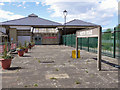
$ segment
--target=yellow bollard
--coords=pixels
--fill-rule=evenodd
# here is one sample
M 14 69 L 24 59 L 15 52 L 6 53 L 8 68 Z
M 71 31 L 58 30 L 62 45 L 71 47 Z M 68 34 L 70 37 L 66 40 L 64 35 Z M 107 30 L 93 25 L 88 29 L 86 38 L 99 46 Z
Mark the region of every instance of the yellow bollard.
M 73 50 L 72 53 L 72 58 L 76 58 L 76 50 Z M 80 58 L 80 50 L 78 50 L 78 58 Z
M 73 50 L 72 53 L 72 58 L 76 58 L 76 50 Z

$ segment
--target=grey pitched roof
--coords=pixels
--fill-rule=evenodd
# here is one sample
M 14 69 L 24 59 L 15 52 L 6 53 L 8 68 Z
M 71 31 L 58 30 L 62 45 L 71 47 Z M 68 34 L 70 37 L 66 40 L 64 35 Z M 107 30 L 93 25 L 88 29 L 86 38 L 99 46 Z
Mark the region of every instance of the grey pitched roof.
M 73 20 L 66 23 L 67 26 L 100 26 L 92 23 L 91 23 L 80 20 L 76 19 Z
M 40 25 L 49 26 L 57 26 L 62 24 L 52 21 L 48 20 L 41 18 L 40 19 L 37 15 L 33 14 L 29 14 L 31 15 L 28 15 L 28 17 L 17 19 L 8 21 L 2 22 L 2 25 L 22 25 L 35 26 L 33 25 L 38 26 L 42 26 Z

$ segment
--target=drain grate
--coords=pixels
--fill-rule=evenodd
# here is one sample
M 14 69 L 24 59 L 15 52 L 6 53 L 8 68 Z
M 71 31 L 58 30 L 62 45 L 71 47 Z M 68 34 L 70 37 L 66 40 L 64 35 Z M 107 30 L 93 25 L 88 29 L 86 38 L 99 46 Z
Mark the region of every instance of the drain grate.
M 40 63 L 54 63 L 54 61 L 40 61 Z

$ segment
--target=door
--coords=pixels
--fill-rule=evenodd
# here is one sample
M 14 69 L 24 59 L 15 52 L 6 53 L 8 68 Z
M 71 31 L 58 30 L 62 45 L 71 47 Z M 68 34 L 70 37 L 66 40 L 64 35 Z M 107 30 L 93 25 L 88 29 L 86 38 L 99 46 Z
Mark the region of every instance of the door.
M 18 36 L 18 42 L 21 42 L 21 44 L 24 44 L 25 41 L 30 42 L 31 40 L 31 36 Z
M 37 36 L 33 39 L 35 39 L 35 45 L 41 45 L 42 44 L 41 41 L 41 37 L 39 36 Z

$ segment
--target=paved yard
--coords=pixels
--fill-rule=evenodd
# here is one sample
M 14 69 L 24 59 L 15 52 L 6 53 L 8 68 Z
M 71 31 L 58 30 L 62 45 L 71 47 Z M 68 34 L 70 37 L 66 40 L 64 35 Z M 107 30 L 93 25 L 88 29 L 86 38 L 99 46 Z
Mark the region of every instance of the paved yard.
M 81 58 L 79 59 L 72 59 L 71 57 L 71 53 L 74 48 L 65 46 L 51 45 L 43 45 L 39 46 L 36 46 L 31 50 L 27 53 L 26 52 L 24 57 L 18 57 L 17 54 L 13 54 L 15 55 L 15 58 L 13 59 L 11 68 L 8 70 L 2 70 L 2 84 L 3 88 L 117 88 L 118 86 L 118 70 L 116 64 L 117 64 L 117 60 L 112 58 L 106 57 L 102 57 L 103 61 L 102 62 L 102 71 L 97 71 L 96 59 L 97 55 L 93 53 L 91 53 L 84 51 L 81 50 Z

